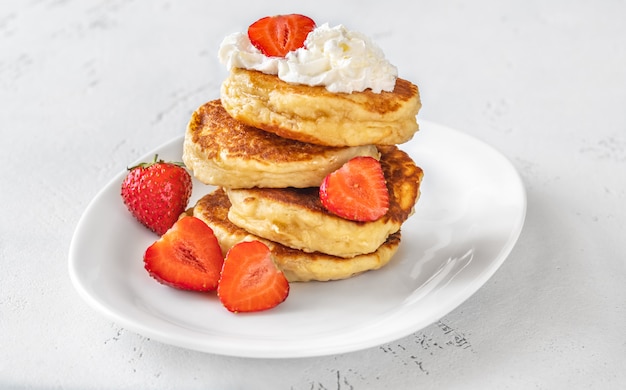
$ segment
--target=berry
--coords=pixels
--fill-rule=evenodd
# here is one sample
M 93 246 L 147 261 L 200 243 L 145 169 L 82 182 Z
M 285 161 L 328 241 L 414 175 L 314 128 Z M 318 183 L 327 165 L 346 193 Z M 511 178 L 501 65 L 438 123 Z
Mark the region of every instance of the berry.
M 351 159 L 338 169 L 326 176 L 320 187 L 320 199 L 322 204 L 329 212 L 346 219 L 363 222 L 374 221 L 386 214 L 389 208 L 389 194 L 380 162 L 370 156 L 360 156 Z
M 145 226 L 159 235 L 163 235 L 176 221 L 185 210 L 192 192 L 192 179 L 181 163 L 172 163 L 159 160 L 156 154 L 153 162 L 140 164 L 134 167 L 128 168 L 129 172 L 123 182 L 121 188 L 121 195 L 125 205 L 134 217 Z
M 225 258 L 217 291 L 218 296 L 223 305 L 231 312 L 251 312 L 264 310 L 272 308 L 283 302 L 289 294 L 289 284 L 285 276 L 274 264 L 270 250 L 267 246 L 259 241 L 240 242 L 229 250 Z
M 218 284 L 223 261 L 222 253 L 216 237 L 211 228 L 198 218 L 186 215 L 179 220 L 163 235 L 146 250 L 144 256 L 144 267 L 152 277 L 161 283 L 179 289 L 197 291 L 211 291 L 216 289 Z
M 304 42 L 309 34 L 315 27 L 315 22 L 310 18 L 306 16 L 298 14 L 289 14 L 264 17 L 258 20 L 248 27 L 248 36 L 252 44 L 266 56 L 275 57 L 283 57 L 289 52 L 295 50 L 304 46 Z

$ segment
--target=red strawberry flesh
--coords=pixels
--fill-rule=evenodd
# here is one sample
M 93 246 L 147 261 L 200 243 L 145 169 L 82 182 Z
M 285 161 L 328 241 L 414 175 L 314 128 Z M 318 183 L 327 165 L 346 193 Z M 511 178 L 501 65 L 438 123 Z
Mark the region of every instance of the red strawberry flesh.
M 310 18 L 306 16 L 298 14 L 289 14 L 264 17 L 258 20 L 248 27 L 248 36 L 252 44 L 265 55 L 271 57 L 284 57 L 288 52 L 293 51 L 304 46 L 304 42 L 309 34 L 315 27 L 315 22 Z
M 230 312 L 250 312 L 266 310 L 275 307 L 286 299 L 289 293 L 289 284 L 283 273 L 275 266 L 269 248 L 264 244 L 258 241 L 236 243 L 228 252 L 224 262 L 217 292 L 221 302 Z
M 144 266 L 151 276 L 161 283 L 178 289 L 198 291 L 211 291 L 217 288 L 223 261 L 222 253 L 216 237 L 211 228 L 198 218 L 187 216 L 177 221 L 160 239 L 147 248 L 144 257 Z
M 389 194 L 380 162 L 371 157 L 360 156 L 350 160 L 337 170 L 329 174 L 323 181 L 320 187 L 320 200 L 324 207 L 333 214 L 346 219 L 363 222 L 375 221 L 387 213 L 389 206 Z

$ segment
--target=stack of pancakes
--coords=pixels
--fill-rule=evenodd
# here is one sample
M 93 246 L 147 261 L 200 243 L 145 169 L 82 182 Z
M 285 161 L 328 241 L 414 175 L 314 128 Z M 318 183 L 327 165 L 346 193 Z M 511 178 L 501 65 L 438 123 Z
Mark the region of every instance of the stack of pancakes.
M 416 116 L 421 106 L 417 86 L 398 77 L 394 91 L 377 93 L 369 91 L 346 93 L 331 93 L 324 88 L 286 83 L 276 76 L 235 67 L 222 85 L 221 99 L 208 102 L 194 111 L 185 134 L 183 160 L 199 181 L 218 188 L 201 198 L 189 212 L 206 222 L 214 230 L 224 254 L 239 241 L 260 240 L 269 246 L 279 267 L 290 281 L 323 281 L 347 278 L 368 270 L 378 269 L 388 263 L 400 245 L 400 226 L 411 214 L 418 196 L 423 172 L 405 152 L 401 151 L 396 145 L 410 140 L 418 128 Z M 319 198 L 319 187 L 324 177 L 355 156 L 372 156 L 381 162 L 390 196 L 389 212 L 374 222 L 356 222 L 339 217 L 324 209 Z

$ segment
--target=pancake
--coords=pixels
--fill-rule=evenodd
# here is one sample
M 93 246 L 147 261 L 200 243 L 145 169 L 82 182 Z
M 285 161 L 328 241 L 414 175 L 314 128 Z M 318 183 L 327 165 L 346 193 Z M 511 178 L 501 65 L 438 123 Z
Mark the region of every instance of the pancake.
M 341 218 L 327 211 L 323 206 L 319 198 L 319 188 L 249 189 L 224 189 L 232 205 L 228 215 L 229 220 L 238 226 L 256 235 L 305 252 L 319 252 L 345 258 L 373 252 L 387 240 L 388 236 L 400 230 L 401 225 L 412 213 L 419 194 L 419 190 L 423 172 L 406 153 L 394 146 L 379 146 L 380 160 L 390 197 L 389 210 L 384 216 L 374 222 L 356 222 Z
M 236 188 L 263 187 L 300 187 L 319 186 L 326 175 L 337 169 L 347 161 L 356 156 L 371 156 L 378 159 L 378 152 L 375 146 L 369 145 L 350 147 L 330 147 L 311 144 L 286 139 L 265 131 L 249 126 L 235 120 L 222 107 L 220 100 L 214 100 L 204 104 L 193 113 L 186 131 L 183 150 L 183 161 L 198 180 L 206 184 Z
M 385 145 L 401 144 L 411 139 L 418 128 L 416 117 L 421 105 L 418 87 L 406 80 L 398 78 L 394 90 L 389 92 L 374 93 L 370 90 L 350 93 L 331 93 L 322 86 L 314 87 L 284 82 L 276 76 L 234 67 L 221 86 L 221 99 L 224 107 L 232 117 L 250 126 L 256 127 L 283 137 L 309 143 L 332 146 L 352 146 L 376 144 Z
M 346 279 L 369 270 L 379 269 L 388 263 L 396 252 L 400 243 L 401 237 L 400 232 L 393 234 L 373 253 L 353 257 L 349 259 L 345 259 L 320 253 L 306 253 L 253 235 L 231 223 L 227 217 L 230 204 L 229 200 L 224 191 L 219 188 L 198 200 L 190 214 L 204 221 L 214 232 L 222 249 L 223 255 L 238 242 L 256 240 L 264 242 L 270 249 L 277 265 L 283 272 L 290 282 L 322 281 Z

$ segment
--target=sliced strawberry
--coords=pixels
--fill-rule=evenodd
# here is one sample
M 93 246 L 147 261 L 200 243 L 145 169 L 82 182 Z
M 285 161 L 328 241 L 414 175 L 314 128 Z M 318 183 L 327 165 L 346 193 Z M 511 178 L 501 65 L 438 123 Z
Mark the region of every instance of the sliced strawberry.
M 248 29 L 248 36 L 252 44 L 266 56 L 283 57 L 289 52 L 295 50 L 304 46 L 304 42 L 309 34 L 315 27 L 315 22 L 310 18 L 306 16 L 298 14 L 291 14 L 287 15 L 282 15 L 270 16 L 262 18 L 250 25 Z
M 324 207 L 332 213 L 346 219 L 365 222 L 376 220 L 385 215 L 389 208 L 389 195 L 381 165 L 376 159 L 368 156 L 359 156 L 348 161 L 342 167 L 326 176 L 320 187 L 320 200 Z
M 228 252 L 222 270 L 217 293 L 222 304 L 231 312 L 249 312 L 265 310 L 275 307 L 286 299 L 289 293 L 289 284 L 285 276 L 274 264 L 270 250 L 266 245 L 258 241 L 236 243 Z
M 211 228 L 198 218 L 190 216 L 185 216 L 180 219 L 163 235 L 146 250 L 144 257 L 145 268 L 151 276 L 161 283 L 178 289 L 198 291 L 211 291 L 217 288 L 223 261 L 222 253 L 216 237 Z

